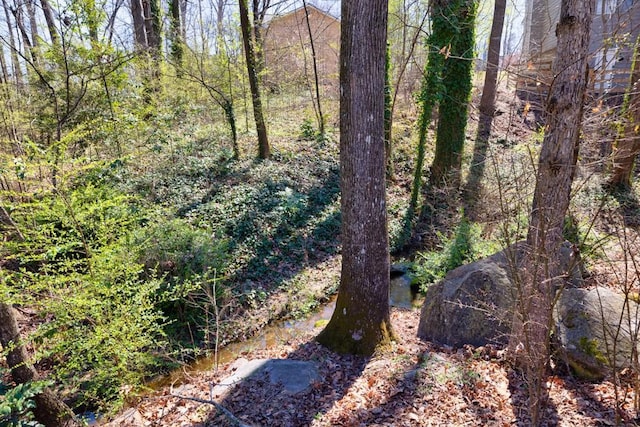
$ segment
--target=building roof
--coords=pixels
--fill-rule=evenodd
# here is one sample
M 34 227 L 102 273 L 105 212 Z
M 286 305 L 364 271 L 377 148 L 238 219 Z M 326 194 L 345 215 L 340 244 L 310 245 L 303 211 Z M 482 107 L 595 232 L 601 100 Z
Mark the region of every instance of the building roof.
M 294 9 L 286 11 L 286 12 L 269 15 L 265 18 L 265 24 L 269 24 L 271 21 L 285 17 L 298 12 L 304 9 L 304 6 L 300 6 Z M 317 6 L 311 1 L 307 1 L 307 9 L 311 10 L 312 9 L 329 17 L 335 20 L 340 21 L 340 17 L 335 15 L 328 11 L 324 10 Z

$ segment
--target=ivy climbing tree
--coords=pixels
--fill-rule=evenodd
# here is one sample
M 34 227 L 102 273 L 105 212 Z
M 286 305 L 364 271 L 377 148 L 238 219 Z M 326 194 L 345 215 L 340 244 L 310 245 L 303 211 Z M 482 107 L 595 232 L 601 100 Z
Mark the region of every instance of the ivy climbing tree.
M 475 21 L 478 0 L 434 0 L 432 4 L 432 27 L 434 35 L 430 49 L 437 49 L 440 55 L 445 56 L 441 70 L 442 76 L 442 95 L 440 99 L 435 152 L 435 157 L 430 169 L 430 182 L 437 186 L 448 183 L 457 188 L 460 183 L 461 154 L 464 146 L 468 106 L 472 85 L 472 77 L 475 37 Z
M 455 187 L 459 184 L 459 171 L 461 163 L 461 154 L 464 144 L 467 115 L 467 106 L 472 86 L 471 75 L 473 62 L 474 30 L 477 0 L 433 0 L 431 4 L 432 12 L 431 20 L 432 32 L 427 40 L 428 58 L 421 87 L 419 98 L 421 109 L 418 121 L 418 131 L 419 137 L 411 196 L 399 245 L 405 244 L 411 234 L 412 224 L 417 212 L 418 201 L 422 185 L 424 163 L 427 145 L 427 131 L 434 109 L 439 108 L 439 114 L 436 145 L 436 155 L 431 167 L 430 182 L 435 185 L 443 184 L 451 171 L 453 173 Z

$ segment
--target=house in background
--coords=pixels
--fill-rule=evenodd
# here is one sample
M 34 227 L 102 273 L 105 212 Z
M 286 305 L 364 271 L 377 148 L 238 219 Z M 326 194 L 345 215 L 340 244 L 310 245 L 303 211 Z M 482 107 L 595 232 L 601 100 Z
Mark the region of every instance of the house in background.
M 592 74 L 590 81 L 592 94 L 615 96 L 624 93 L 628 84 L 633 58 L 633 49 L 635 41 L 640 33 L 640 0 L 596 0 L 596 6 L 591 27 L 590 54 L 590 67 Z M 527 0 L 525 11 L 523 57 L 525 66 L 519 84 L 519 89 L 530 93 L 549 83 L 551 78 L 551 65 L 556 53 L 557 41 L 555 29 L 559 20 L 561 0 Z
M 275 88 L 285 85 L 311 84 L 314 79 L 313 61 L 310 40 L 313 39 L 320 84 L 338 86 L 339 72 L 340 20 L 308 3 L 307 8 L 301 7 L 282 15 L 272 17 L 268 22 L 264 37 L 264 56 L 266 72 L 265 80 L 270 87 Z M 310 39 L 308 23 L 311 29 Z

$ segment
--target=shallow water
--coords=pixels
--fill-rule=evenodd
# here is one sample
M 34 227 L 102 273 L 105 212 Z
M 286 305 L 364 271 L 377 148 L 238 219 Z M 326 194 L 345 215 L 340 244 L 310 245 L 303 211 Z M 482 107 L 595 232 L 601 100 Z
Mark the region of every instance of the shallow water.
M 203 357 L 190 364 L 148 384 L 151 389 L 156 390 L 166 386 L 172 385 L 176 386 L 182 384 L 189 373 L 208 371 L 216 369 L 216 362 L 221 365 L 234 361 L 243 353 L 257 349 L 268 349 L 299 335 L 313 330 L 319 322 L 327 322 L 335 310 L 335 297 L 323 305 L 316 312 L 306 319 L 281 321 L 266 327 L 257 335 L 244 341 L 230 344 L 220 349 L 217 354 Z M 390 293 L 390 306 L 405 308 L 412 308 L 416 297 L 415 293 L 411 290 L 411 281 L 405 274 L 391 280 Z

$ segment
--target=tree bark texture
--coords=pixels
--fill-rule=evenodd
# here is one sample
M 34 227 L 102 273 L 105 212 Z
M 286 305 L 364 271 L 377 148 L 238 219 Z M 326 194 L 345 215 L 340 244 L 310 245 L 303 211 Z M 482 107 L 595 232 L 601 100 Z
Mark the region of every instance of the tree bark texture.
M 180 0 L 171 0 L 169 5 L 170 19 L 171 54 L 175 66 L 177 70 L 178 77 L 180 77 L 182 72 L 181 70 L 183 61 L 184 47 L 184 40 L 182 37 L 183 32 L 182 27 L 181 7 Z
M 26 0 L 25 4 L 29 18 L 29 22 L 31 34 L 31 40 L 33 40 L 34 46 L 38 47 L 38 42 L 39 38 L 37 21 L 36 14 L 36 9 L 35 0 Z
M 143 0 L 131 0 L 131 8 L 133 25 L 134 33 L 134 44 L 136 48 L 140 50 L 144 49 L 148 46 L 147 35 L 145 28 L 145 17 L 144 13 Z
M 6 358 L 13 380 L 19 384 L 29 383 L 38 379 L 38 374 L 29 361 L 29 357 L 25 347 L 20 342 L 20 336 L 14 308 L 6 303 L 0 301 L 0 343 L 4 349 L 8 350 Z M 47 427 L 63 427 L 80 425 L 75 421 L 73 413 L 67 405 L 62 402 L 50 389 L 46 388 L 34 397 L 36 405 L 33 412 L 36 420 Z
M 549 341 L 553 304 L 557 290 L 561 288 L 562 280 L 558 254 L 563 240 L 563 227 L 565 215 L 569 205 L 571 188 L 576 168 L 584 100 L 587 85 L 588 51 L 593 0 L 563 0 L 559 22 L 556 29 L 558 39 L 557 55 L 553 64 L 553 80 L 546 104 L 546 129 L 539 159 L 536 184 L 530 217 L 527 241 L 531 251 L 522 275 L 517 297 L 519 308 L 514 316 L 513 333 L 510 344 L 517 364 L 522 367 L 528 384 L 530 413 L 535 425 L 539 419 L 540 411 L 546 398 L 545 383 L 549 352 Z
M 271 0 L 252 0 L 252 10 L 253 14 L 252 29 L 254 48 L 255 65 L 258 75 L 264 71 L 264 51 L 263 53 L 264 41 L 262 30 L 266 14 L 271 5 Z
M 495 112 L 495 101 L 500 59 L 501 44 L 506 8 L 506 0 L 495 0 L 494 11 L 489 43 L 485 77 L 481 99 L 479 108 L 481 117 L 480 122 L 480 127 L 478 131 L 478 137 L 487 142 L 490 135 L 492 119 Z
M 162 43 L 161 30 L 161 13 L 162 13 L 159 0 L 143 0 L 142 4 L 143 4 L 145 19 L 145 28 L 147 35 L 147 41 L 148 45 L 147 47 L 154 61 L 159 61 L 161 54 Z
M 628 90 L 625 101 L 625 110 L 623 130 L 618 136 L 613 154 L 612 174 L 609 180 L 609 186 L 613 188 L 620 188 L 627 189 L 631 188 L 631 178 L 636 157 L 640 152 L 640 36 L 636 41 L 634 53 L 633 67 Z
M 430 182 L 438 187 L 448 182 L 455 187 L 459 186 L 462 152 L 464 145 L 468 105 L 472 87 L 472 76 L 475 39 L 475 20 L 478 0 L 434 0 L 432 4 L 433 22 L 433 33 L 438 35 L 440 53 L 446 57 L 442 72 L 443 95 L 439 104 L 439 115 L 437 129 L 435 157 L 431 166 Z
M 247 0 L 239 0 L 240 19 L 245 53 L 248 76 L 252 98 L 254 117 L 258 138 L 259 158 L 267 160 L 270 156 L 270 149 L 263 112 L 260 93 L 255 53 L 252 39 Z
M 339 293 L 334 313 L 329 323 L 317 338 L 319 342 L 338 352 L 371 355 L 378 346 L 387 343 L 392 337 L 389 310 L 389 255 L 385 193 L 384 100 L 387 0 L 353 0 L 342 3 L 341 49 L 340 60 L 340 152 L 342 235 L 342 267 Z

